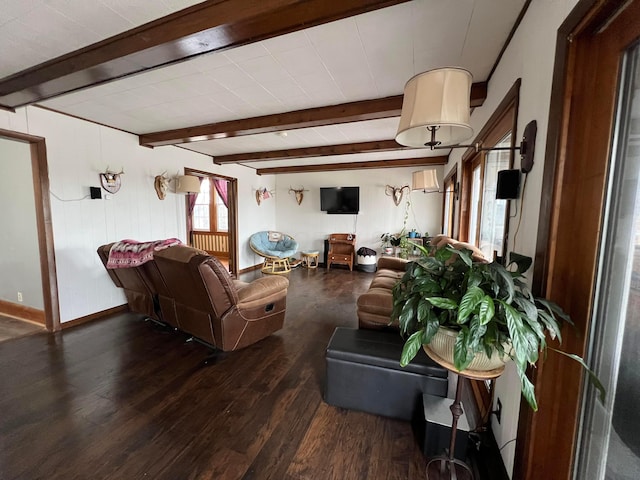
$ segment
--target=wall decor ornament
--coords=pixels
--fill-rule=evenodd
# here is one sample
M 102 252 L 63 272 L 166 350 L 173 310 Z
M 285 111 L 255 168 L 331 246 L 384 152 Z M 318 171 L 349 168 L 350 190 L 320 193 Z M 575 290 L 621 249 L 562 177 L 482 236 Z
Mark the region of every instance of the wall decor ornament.
M 166 171 L 161 174 L 154 177 L 154 188 L 159 199 L 164 201 L 169 185 L 169 179 L 166 175 Z
M 104 173 L 100 173 L 100 179 L 102 188 L 108 192 L 114 194 L 118 192 L 121 186 L 121 175 L 124 175 L 124 171 L 121 167 L 121 171 L 117 173 L 109 170 L 108 166 Z
M 290 194 L 293 192 L 295 195 L 296 200 L 298 205 L 301 205 L 302 202 L 304 197 L 303 192 L 309 191 L 304 189 L 304 185 L 299 189 L 294 189 L 290 186 L 288 193 Z
M 385 189 L 385 193 L 387 196 L 391 196 L 393 200 L 395 205 L 398 206 L 402 200 L 405 190 L 408 192 L 410 190 L 409 185 L 405 185 L 401 187 L 397 187 L 389 185 L 386 185 Z
M 258 188 L 256 191 L 255 195 L 258 206 L 260 206 L 263 200 L 270 199 L 273 194 L 273 192 L 271 192 L 265 188 Z

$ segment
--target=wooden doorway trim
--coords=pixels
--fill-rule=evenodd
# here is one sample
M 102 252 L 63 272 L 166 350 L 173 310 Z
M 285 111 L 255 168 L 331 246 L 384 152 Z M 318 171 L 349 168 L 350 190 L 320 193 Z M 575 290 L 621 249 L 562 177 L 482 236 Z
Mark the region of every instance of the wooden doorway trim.
M 61 328 L 54 246 L 50 201 L 48 167 L 45 139 L 41 137 L 0 129 L 0 136 L 12 140 L 28 143 L 30 148 L 36 215 L 41 274 L 45 319 L 45 325 L 48 331 L 57 333 Z
M 627 47 L 639 39 L 640 0 L 607 2 L 588 0 L 579 3 L 559 30 L 547 143 L 534 278 L 534 294 L 548 297 L 563 306 L 575 322 L 578 334 L 567 326 L 562 350 L 585 356 L 589 337 L 605 194 L 609 171 L 611 143 L 617 97 L 617 88 L 622 56 Z M 523 401 L 521 408 L 515 464 L 514 478 L 531 479 L 547 478 L 568 479 L 572 477 L 578 427 L 580 421 L 583 373 L 576 363 L 552 351 L 530 375 L 535 386 L 540 410 L 534 415 Z
M 229 270 L 232 275 L 237 276 L 239 272 L 238 271 L 239 260 L 238 255 L 238 190 L 237 179 L 232 177 L 210 172 L 185 167 L 185 174 L 218 178 L 225 179 L 228 183 L 228 188 L 227 192 L 228 198 L 229 230 Z M 186 215 L 189 215 L 188 200 L 185 200 L 186 210 Z

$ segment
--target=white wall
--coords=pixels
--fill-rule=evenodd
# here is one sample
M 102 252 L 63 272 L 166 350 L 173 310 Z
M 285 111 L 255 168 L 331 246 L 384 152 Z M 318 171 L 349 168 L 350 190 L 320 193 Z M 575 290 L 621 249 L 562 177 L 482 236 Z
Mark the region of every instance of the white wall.
M 483 106 L 474 110 L 470 123 L 476 133 L 482 128 L 517 79 L 521 79 L 517 140 L 521 139 L 524 128 L 529 121 L 536 120 L 538 127 L 533 170 L 528 174 L 525 193 L 517 203 L 518 212 L 523 211 L 518 237 L 514 240 L 518 219 L 510 219 L 510 236 L 508 250 L 533 257 L 535 253 L 542 183 L 543 169 L 557 32 L 558 29 L 578 0 L 535 0 L 531 4 L 494 74 L 488 86 L 488 96 Z M 499 447 L 516 438 L 521 395 L 519 381 L 514 367 L 511 363 L 497 381 L 495 399 L 500 398 L 503 406 L 502 419 L 500 425 L 492 415 L 492 427 Z M 515 450 L 515 441 L 505 446 L 501 452 L 508 472 L 512 472 Z M 460 161 L 463 150 L 454 150 L 444 171 L 448 173 L 454 164 L 458 162 L 458 171 L 462 172 Z M 519 158 L 517 154 L 514 168 L 520 168 Z M 513 204 L 511 214 L 516 213 Z
M 0 138 L 0 207 L 0 223 L 3 227 L 0 231 L 0 264 L 2 265 L 0 279 L 0 299 L 14 303 L 22 302 L 22 305 L 42 310 L 44 309 L 37 230 L 30 147 L 28 143 Z M 22 293 L 22 301 L 18 299 L 18 292 Z
M 128 237 L 142 241 L 176 236 L 185 242 L 186 229 L 184 196 L 169 193 L 163 202 L 157 198 L 153 185 L 154 176 L 166 170 L 171 175 L 188 167 L 238 178 L 240 269 L 254 264 L 253 254 L 247 247 L 247 237 L 255 231 L 275 228 L 275 207 L 272 203 L 257 207 L 253 191 L 260 186 L 274 189 L 274 176 L 257 177 L 254 170 L 239 166 L 215 166 L 210 157 L 174 147 L 147 148 L 139 146 L 137 136 L 34 107 L 30 107 L 13 113 L 0 112 L 0 128 L 45 137 L 50 177 L 51 203 L 61 320 L 64 322 L 123 304 L 125 300 L 121 291 L 114 286 L 105 271 L 96 253 L 97 246 Z M 86 199 L 90 186 L 99 186 L 99 173 L 108 167 L 113 170 L 124 169 L 121 190 L 109 199 L 95 200 Z
M 357 240 L 356 250 L 362 246 L 372 248 L 380 252 L 380 235 L 385 232 L 396 233 L 402 230 L 406 200 L 411 199 L 411 205 L 407 222 L 407 230 L 415 229 L 422 234 L 428 233 L 435 234 L 440 233 L 442 220 L 442 194 L 417 192 L 405 193 L 400 205 L 396 206 L 390 196 L 385 195 L 385 185 L 400 186 L 411 185 L 412 172 L 422 169 L 414 166 L 413 168 L 400 168 L 335 172 L 289 174 L 276 176 L 276 194 L 277 228 L 295 237 L 302 250 L 315 249 L 323 252 L 325 239 L 332 233 L 356 233 Z M 360 187 L 360 215 L 344 215 L 328 214 L 320 210 L 320 187 L 355 186 Z M 289 187 L 297 189 L 305 187 L 303 203 L 298 205 L 293 194 L 288 193 Z M 442 186 L 442 167 L 435 167 Z

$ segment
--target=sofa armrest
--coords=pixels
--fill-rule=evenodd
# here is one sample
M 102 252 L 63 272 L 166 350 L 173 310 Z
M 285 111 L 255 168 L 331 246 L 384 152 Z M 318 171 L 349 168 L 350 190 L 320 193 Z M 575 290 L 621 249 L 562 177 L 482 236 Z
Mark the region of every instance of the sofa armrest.
M 407 267 L 408 260 L 400 258 L 394 257 L 388 257 L 382 256 L 378 261 L 377 265 L 378 269 L 388 269 L 402 271 L 406 270 L 406 265 Z
M 255 302 L 285 290 L 288 288 L 289 282 L 287 278 L 279 276 L 273 276 L 267 277 L 258 278 L 237 291 L 239 303 L 244 303 Z

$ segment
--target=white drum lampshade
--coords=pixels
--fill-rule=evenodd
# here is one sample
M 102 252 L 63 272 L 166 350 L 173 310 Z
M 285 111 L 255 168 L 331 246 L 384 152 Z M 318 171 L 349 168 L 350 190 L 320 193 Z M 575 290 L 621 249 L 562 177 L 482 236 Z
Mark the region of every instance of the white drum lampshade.
M 413 172 L 412 177 L 412 190 L 421 190 L 425 193 L 430 193 L 439 192 L 439 186 L 435 169 L 432 169 L 415 172 Z
M 192 175 L 185 175 L 176 177 L 176 193 L 200 193 L 200 181 L 199 177 Z
M 419 74 L 410 79 L 405 85 L 401 117 L 396 139 L 399 144 L 411 147 L 426 147 L 432 138 L 430 128 L 436 127 L 435 137 L 440 146 L 449 146 L 458 144 L 468 139 L 474 134 L 469 124 L 470 110 L 470 95 L 472 80 L 470 72 L 460 68 L 441 68 Z

